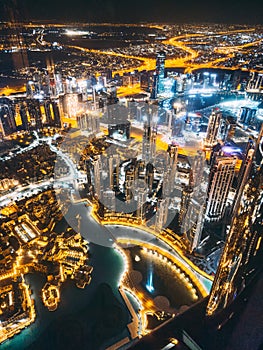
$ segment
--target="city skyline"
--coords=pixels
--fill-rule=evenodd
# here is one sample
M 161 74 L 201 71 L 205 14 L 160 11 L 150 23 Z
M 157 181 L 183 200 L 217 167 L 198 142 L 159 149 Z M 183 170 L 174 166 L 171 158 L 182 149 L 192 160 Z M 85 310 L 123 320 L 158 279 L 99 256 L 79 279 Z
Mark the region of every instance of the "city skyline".
M 263 120 L 263 26 L 254 25 L 137 23 L 126 25 L 116 23 L 88 24 L 84 23 L 20 22 L 20 9 L 12 22 L 0 22 L 0 341 L 2 350 L 78 349 L 83 348 L 113 350 L 125 348 L 144 349 L 168 349 L 237 350 L 238 342 L 249 343 L 248 350 L 258 350 L 263 341 L 260 329 L 262 315 L 257 308 L 260 303 L 252 298 L 262 275 Z M 235 336 L 245 317 L 252 339 L 247 339 L 245 331 Z M 252 303 L 254 310 L 246 313 Z

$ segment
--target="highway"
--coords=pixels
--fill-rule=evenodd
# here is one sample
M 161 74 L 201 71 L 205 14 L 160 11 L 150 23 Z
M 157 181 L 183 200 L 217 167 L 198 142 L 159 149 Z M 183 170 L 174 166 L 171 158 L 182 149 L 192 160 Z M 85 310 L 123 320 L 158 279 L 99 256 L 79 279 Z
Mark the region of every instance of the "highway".
M 240 66 L 227 66 L 223 63 L 234 57 L 236 52 L 240 51 L 252 46 L 256 46 L 262 44 L 263 39 L 247 42 L 241 45 L 231 46 L 222 46 L 214 47 L 214 53 L 221 56 L 205 62 L 194 62 L 203 55 L 205 61 L 206 52 L 198 51 L 190 47 L 191 43 L 191 38 L 195 39 L 200 37 L 200 38 L 209 40 L 212 37 L 218 37 L 218 41 L 220 44 L 220 36 L 230 35 L 229 36 L 239 33 L 250 33 L 255 31 L 255 27 L 249 29 L 245 29 L 225 31 L 209 34 L 192 33 L 176 36 L 163 41 L 162 44 L 174 46 L 177 49 L 182 50 L 185 55 L 184 57 L 175 57 L 166 59 L 166 68 L 184 68 L 186 73 L 190 73 L 198 69 L 207 69 L 216 68 L 232 70 L 240 69 Z M 95 50 L 72 45 L 64 45 L 66 47 L 88 53 L 94 53 L 100 55 L 112 56 L 136 60 L 140 62 L 140 66 L 131 66 L 127 68 L 113 71 L 113 75 L 117 73 L 120 75 L 131 72 L 135 70 L 141 71 L 145 70 L 150 71 L 155 69 L 156 62 L 154 58 L 145 57 L 140 55 L 136 56 L 116 52 L 109 50 Z M 128 87 L 120 87 L 118 93 L 120 97 L 141 92 L 138 83 L 136 86 Z M 7 87 L 0 90 L 0 93 L 7 96 L 14 92 L 18 91 Z M 147 25 L 151 28 L 163 29 L 163 26 Z M 20 91 L 24 91 L 24 87 L 19 87 Z M 184 42 L 185 39 L 189 39 L 189 42 Z M 248 69 L 242 68 L 243 71 Z
M 188 46 L 182 39 L 188 39 L 200 37 L 209 39 L 214 36 L 218 37 L 231 34 L 251 32 L 255 31 L 254 27 L 249 29 L 226 31 L 216 33 L 207 35 L 208 34 L 196 34 L 194 33 L 176 36 L 162 42 L 165 45 L 171 45 L 182 50 L 186 54 L 185 57 L 166 59 L 166 68 L 175 68 L 179 67 L 184 68 L 187 73 L 188 73 L 201 68 L 211 68 L 232 69 L 230 70 L 240 69 L 240 67 L 236 66 L 227 67 L 222 64 L 226 61 L 230 58 L 234 57 L 234 53 L 248 47 L 261 44 L 263 39 L 250 42 L 235 46 L 227 46 L 215 48 L 215 53 L 223 54 L 225 56 L 203 63 L 193 63 L 192 61 L 200 56 L 201 53 Z M 134 71 L 136 68 L 140 71 L 145 70 L 155 70 L 155 58 L 128 55 L 111 51 L 105 51 L 89 49 L 78 46 L 68 46 L 68 47 L 80 50 L 86 52 L 92 52 L 101 55 L 116 56 L 124 58 L 137 60 L 141 61 L 141 65 L 138 67 L 132 67 L 122 70 L 112 72 L 122 75 L 125 73 Z M 220 66 L 217 65 L 221 62 Z M 219 43 L 220 39 L 218 39 Z

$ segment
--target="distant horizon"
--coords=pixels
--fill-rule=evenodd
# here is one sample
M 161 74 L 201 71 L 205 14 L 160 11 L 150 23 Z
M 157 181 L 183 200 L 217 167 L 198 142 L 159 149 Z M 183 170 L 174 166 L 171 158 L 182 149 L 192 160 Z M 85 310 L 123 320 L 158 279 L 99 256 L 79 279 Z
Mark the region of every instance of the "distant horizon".
M 237 22 L 228 23 L 226 22 L 216 22 L 210 21 L 212 22 L 206 21 L 208 22 L 196 21 L 180 22 L 176 21 L 174 22 L 170 21 L 164 22 L 166 21 L 152 21 L 148 20 L 142 21 L 107 21 L 98 20 L 96 21 L 87 21 L 83 19 L 78 20 L 74 20 L 52 19 L 41 19 L 31 18 L 33 19 L 21 20 L 17 22 L 27 24 L 29 23 L 36 24 L 40 23 L 57 24 L 63 25 L 62 24 L 68 25 L 66 24 L 79 24 L 102 25 L 109 25 L 113 24 L 120 25 L 151 25 L 149 24 L 156 25 L 212 25 L 216 25 L 239 26 L 263 26 L 261 23 Z M 12 23 L 12 21 L 8 20 L 0 20 L 0 23 Z
M 230 1 L 224 0 L 211 2 L 211 0 L 188 0 L 185 2 L 179 2 L 175 0 L 135 0 L 122 2 L 118 0 L 76 0 L 73 2 L 68 0 L 0 0 L 0 21 L 8 21 L 12 20 L 19 21 L 46 21 L 69 22 L 120 23 L 139 23 L 143 22 L 150 23 L 184 24 L 193 23 L 199 24 L 201 23 L 263 25 L 263 4 L 261 0 L 236 0 Z

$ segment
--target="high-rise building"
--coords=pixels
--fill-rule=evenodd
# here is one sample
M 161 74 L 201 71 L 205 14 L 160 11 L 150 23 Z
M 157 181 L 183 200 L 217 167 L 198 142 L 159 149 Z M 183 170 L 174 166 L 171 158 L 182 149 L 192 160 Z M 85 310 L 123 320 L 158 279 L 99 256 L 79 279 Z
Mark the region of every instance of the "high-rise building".
M 263 209 L 263 172 L 262 149 L 262 132 L 256 144 L 252 165 L 246 168 L 250 168 L 249 173 L 246 179 L 244 186 L 240 186 L 241 195 L 235 197 L 238 202 L 236 205 L 237 210 L 235 211 L 216 275 L 213 283 L 206 311 L 208 316 L 214 316 L 229 306 L 246 286 L 257 271 L 262 265 L 262 243 L 263 233 L 262 229 L 263 221 L 262 215 Z
M 222 140 L 225 141 L 229 139 L 232 139 L 235 133 L 236 127 L 236 121 L 234 117 L 228 116 L 228 117 L 222 120 L 221 123 L 221 128 L 220 132 Z
M 194 195 L 190 200 L 185 215 L 184 219 L 182 223 L 182 229 L 185 241 L 188 247 L 189 251 L 193 251 L 199 244 L 201 240 L 202 233 L 204 221 L 204 206 L 201 199 L 200 202 L 200 197 L 195 199 Z
M 45 99 L 42 106 L 40 106 L 40 110 L 42 108 L 44 116 L 44 118 L 42 118 L 43 122 L 48 126 L 61 127 L 61 123 L 59 106 L 57 101 L 52 99 Z
M 77 115 L 82 114 L 80 113 L 84 111 L 83 110 L 81 102 L 80 94 L 76 93 L 68 93 L 64 95 L 63 95 L 61 99 L 62 101 L 62 106 L 64 115 L 70 118 L 76 119 Z
M 165 69 L 165 65 L 166 53 L 163 51 L 159 51 L 156 57 L 156 70 L 154 75 L 153 80 L 152 98 L 155 99 L 161 94 L 164 92 L 164 85 Z
M 241 109 L 239 115 L 239 122 L 246 125 L 252 125 L 255 123 L 257 110 L 258 109 L 246 107 L 241 107 Z
M 156 149 L 156 145 L 157 129 L 155 125 L 151 125 L 150 123 L 145 123 L 144 126 L 144 131 L 142 145 L 142 158 L 145 162 L 146 164 L 150 162 L 153 162 L 155 158 Z
M 155 222 L 155 227 L 156 231 L 161 231 L 164 227 L 167 221 L 168 217 L 168 212 L 170 199 L 168 198 L 163 198 L 158 200 L 157 207 Z
M 140 88 L 145 91 L 148 92 L 150 92 L 153 77 L 151 72 L 147 71 L 142 71 L 140 75 Z
M 252 164 L 253 164 L 253 160 L 255 149 L 255 141 L 251 139 L 248 140 L 245 157 L 242 162 L 242 164 L 239 171 L 237 182 L 237 186 L 234 200 L 232 208 L 232 215 L 233 215 L 237 212 L 240 200 L 240 198 L 243 192 L 246 182 L 247 184 L 248 177 L 250 173 Z
M 98 197 L 100 200 L 102 188 L 101 178 L 102 166 L 101 157 L 99 154 L 93 161 L 93 179 L 94 191 L 95 193 Z
M 165 64 L 166 54 L 164 51 L 160 51 L 157 55 L 156 60 L 156 72 L 158 77 L 157 94 L 161 94 L 164 90 L 164 86 L 165 68 Z
M 145 205 L 147 198 L 147 189 L 144 183 L 141 183 L 139 182 L 137 187 L 134 190 L 135 198 L 137 203 L 136 204 L 136 216 L 142 220 L 144 219 L 145 211 Z
M 208 188 L 206 208 L 206 219 L 209 221 L 216 221 L 222 219 L 225 213 L 227 200 L 228 196 L 233 180 L 235 172 L 236 158 L 234 157 L 228 157 L 219 156 L 215 160 L 209 175 Z
M 78 126 L 82 131 L 86 131 L 88 134 L 89 135 L 93 135 L 100 132 L 100 124 L 99 117 L 93 113 L 89 113 L 87 112 L 77 116 L 77 122 Z
M 153 187 L 154 175 L 154 166 L 150 163 L 149 162 L 146 166 L 145 175 L 145 181 L 148 187 L 149 192 L 151 192 Z
M 28 115 L 29 116 L 27 109 L 27 105 L 26 102 L 24 102 L 20 104 L 20 114 L 22 122 L 22 128 L 23 130 L 27 130 L 28 131 L 30 126 L 29 121 Z
M 217 140 L 219 136 L 220 126 L 221 119 L 222 117 L 222 113 L 218 110 L 213 110 L 209 118 L 208 126 L 207 131 L 206 137 L 204 141 L 205 146 L 207 147 L 211 147 L 217 143 Z
M 259 90 L 260 90 L 262 85 L 263 85 L 263 74 L 261 73 L 252 72 L 251 75 L 250 79 L 248 83 L 248 89 Z
M 181 228 L 181 232 L 183 235 L 184 241 L 190 252 L 197 247 L 200 242 L 203 228 L 204 220 L 204 216 L 205 204 L 203 199 L 204 197 L 204 193 L 202 193 L 200 188 L 194 188 L 190 186 L 184 186 L 182 191 L 181 204 L 179 215 L 179 223 Z
M 203 180 L 204 171 L 205 165 L 205 153 L 199 150 L 198 149 L 197 155 L 193 158 L 191 166 L 190 181 L 190 186 L 194 188 L 200 186 Z
M 111 190 L 105 190 L 107 191 L 103 191 L 103 203 L 104 207 L 110 211 L 115 211 L 116 207 L 116 203 L 115 192 Z
M 0 98 L 0 132 L 2 132 L 3 136 L 7 136 L 11 134 L 16 131 L 16 126 L 15 122 L 14 109 L 12 103 L 12 101 L 7 98 Z
M 178 148 L 178 146 L 174 145 L 173 145 L 169 145 L 166 156 L 166 162 L 165 166 L 163 170 L 163 177 L 162 192 L 163 198 L 170 197 L 171 197 L 172 193 L 174 189 L 176 175 L 177 169 Z
M 33 99 L 28 99 L 27 102 L 27 107 L 30 118 L 30 122 L 33 128 L 37 129 L 41 129 L 43 126 L 43 117 L 41 113 L 39 100 Z
M 132 162 L 125 171 L 125 197 L 126 201 L 129 201 L 133 199 L 134 193 L 133 194 L 134 189 L 134 185 L 135 181 L 138 177 L 138 170 L 135 162 Z
M 179 215 L 179 224 L 182 225 L 188 209 L 191 199 L 192 194 L 193 192 L 193 188 L 190 186 L 184 186 L 182 190 L 181 201 L 181 205 Z
M 174 144 L 172 144 L 168 146 L 167 155 L 167 168 L 171 170 L 172 176 L 175 177 L 177 169 L 178 150 L 178 146 Z
M 111 154 L 108 159 L 109 179 L 109 188 L 113 190 L 115 187 L 117 188 L 119 184 L 119 174 L 120 160 L 120 156 L 117 154 Z

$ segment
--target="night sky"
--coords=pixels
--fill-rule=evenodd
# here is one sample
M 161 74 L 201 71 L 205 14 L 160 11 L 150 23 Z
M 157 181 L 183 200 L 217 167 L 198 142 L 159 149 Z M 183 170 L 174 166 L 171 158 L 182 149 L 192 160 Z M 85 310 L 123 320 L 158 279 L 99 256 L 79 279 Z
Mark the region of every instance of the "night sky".
M 0 20 L 6 20 L 10 15 L 7 7 L 16 9 L 16 17 L 24 20 L 43 19 L 66 21 L 83 21 L 87 22 L 92 21 L 99 22 L 103 21 L 112 22 L 140 22 L 147 21 L 177 23 L 200 22 L 239 23 L 252 23 L 263 24 L 263 0 L 188 0 L 123 0 L 125 1 L 117 0 L 0 0 Z

